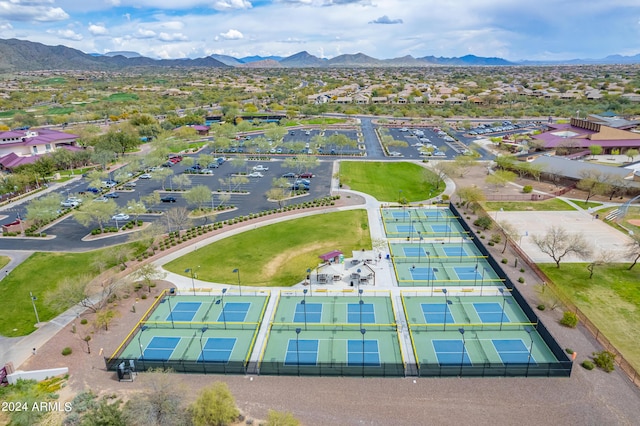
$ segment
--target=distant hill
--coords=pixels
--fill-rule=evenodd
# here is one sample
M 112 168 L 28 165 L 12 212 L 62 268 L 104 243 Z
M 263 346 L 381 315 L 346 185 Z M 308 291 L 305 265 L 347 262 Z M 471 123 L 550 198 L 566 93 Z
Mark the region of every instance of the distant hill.
M 112 70 L 133 67 L 213 67 L 276 68 L 280 67 L 295 68 L 320 67 L 415 67 L 438 66 L 484 66 L 539 65 L 626 64 L 640 64 L 640 54 L 632 56 L 612 55 L 599 59 L 575 59 L 559 61 L 533 61 L 525 60 L 513 62 L 497 57 L 481 57 L 473 55 L 467 55 L 460 57 L 444 57 L 426 56 L 416 58 L 410 55 L 397 58 L 380 60 L 361 53 L 340 55 L 331 59 L 319 58 L 305 51 L 283 58 L 279 56 L 248 56 L 239 59 L 231 56 L 214 54 L 206 57 L 193 59 L 152 59 L 131 51 L 117 51 L 100 54 L 95 53 L 87 54 L 75 49 L 64 46 L 49 46 L 39 43 L 14 39 L 0 39 L 0 72 L 65 69 L 82 70 Z
M 326 60 L 323 60 L 315 56 L 310 54 L 306 51 L 303 51 L 282 59 L 278 62 L 283 66 L 293 68 L 317 67 L 321 67 L 326 65 Z
M 112 57 L 117 56 L 122 56 L 126 58 L 128 58 L 143 57 L 139 53 L 131 51 L 115 51 L 111 52 L 108 52 L 103 55 L 104 56 Z

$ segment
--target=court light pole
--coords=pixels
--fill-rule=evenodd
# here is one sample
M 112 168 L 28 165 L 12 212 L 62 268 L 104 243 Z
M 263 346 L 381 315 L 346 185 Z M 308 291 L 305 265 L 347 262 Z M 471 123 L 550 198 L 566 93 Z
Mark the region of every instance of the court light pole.
M 459 328 L 458 330 L 460 333 L 462 337 L 463 341 L 463 346 L 461 358 L 460 369 L 459 376 L 462 377 L 462 372 L 464 361 L 464 356 L 466 349 L 466 343 L 464 335 L 465 331 L 464 328 Z
M 361 329 L 362 327 L 362 315 L 363 305 L 364 303 L 362 299 L 360 299 L 359 303 L 360 313 L 359 319 Z
M 311 268 L 307 268 L 307 279 L 309 284 L 310 296 L 312 296 L 312 292 L 311 277 Z
M 403 191 L 400 189 L 398 192 L 398 203 L 401 204 L 403 203 L 401 202 L 402 200 L 401 196 Z
M 140 351 L 140 358 L 142 361 L 143 366 L 143 370 L 147 370 L 146 369 L 144 361 L 144 353 L 143 348 L 141 342 L 142 333 L 149 328 L 145 325 L 141 327 L 141 330 L 138 336 L 138 340 Z
M 221 291 L 221 295 L 222 313 L 224 325 L 224 328 L 226 331 L 227 327 L 226 322 L 226 318 L 224 304 L 224 295 L 227 291 L 227 288 L 223 288 Z
M 172 327 L 173 328 L 175 328 L 173 315 L 171 303 L 170 298 L 169 296 L 166 300 L 168 301 L 169 305 L 170 315 L 169 315 L 171 319 Z
M 465 238 L 464 236 L 461 236 L 460 244 L 460 248 L 459 255 L 460 256 L 459 260 L 460 262 L 462 261 L 463 245 Z
M 362 301 L 362 297 L 363 291 L 362 289 L 358 289 L 358 293 L 359 295 L 360 301 Z
M 240 296 L 242 296 L 241 288 L 240 277 L 240 272 L 239 268 L 236 268 L 231 272 L 236 273 L 237 273 L 237 278 L 239 293 Z
M 296 335 L 296 345 L 297 367 L 298 377 L 300 374 L 300 369 L 299 350 L 299 335 L 301 331 L 301 328 L 297 328 L 295 329 Z
M 418 249 L 419 247 L 418 254 L 418 263 L 420 263 L 421 255 L 421 243 L 423 239 L 423 238 L 420 231 L 418 231 L 419 238 L 419 242 Z
M 524 329 L 528 334 L 530 338 L 530 345 L 529 349 L 527 365 L 525 377 L 528 377 L 529 370 L 532 356 L 533 342 L 533 336 L 532 332 L 535 330 L 530 326 L 525 326 Z
M 443 287 L 442 292 L 444 293 L 446 302 L 444 306 L 444 314 L 443 327 L 443 331 L 446 331 L 447 316 L 448 306 L 451 305 L 452 305 L 452 301 L 448 299 L 447 293 L 447 289 Z
M 195 297 L 195 288 L 194 273 L 193 268 L 187 268 L 186 270 L 185 268 L 185 273 L 190 273 L 190 275 L 192 283 L 193 294 Z
M 306 305 L 306 301 L 304 298 L 302 302 L 301 300 L 301 304 L 303 305 L 304 326 L 305 332 L 307 329 L 307 322 Z
M 486 270 L 484 266 L 483 265 L 483 270 L 481 278 L 481 290 L 480 294 L 482 297 L 483 292 L 484 278 L 484 274 L 485 276 Z
M 428 259 L 428 270 L 429 274 L 427 277 L 428 279 L 428 283 L 426 284 L 429 284 L 429 280 L 432 278 L 433 272 L 431 268 L 431 262 L 430 251 L 426 251 L 425 254 L 427 255 Z
M 206 374 L 205 358 L 204 354 L 202 341 L 204 333 L 209 329 L 206 326 L 201 328 L 201 332 L 200 341 L 201 352 L 203 367 L 203 373 Z
M 507 297 L 504 292 L 505 291 L 504 288 L 500 288 L 498 289 L 501 294 L 503 298 L 502 309 L 500 323 L 500 330 L 502 330 L 503 323 L 505 312 L 505 307 L 506 297 Z
M 431 278 L 431 296 L 433 296 L 434 286 L 435 273 L 439 272 L 439 269 L 437 268 L 433 268 Z
M 365 375 L 365 350 L 365 338 L 366 330 L 365 328 L 361 328 L 360 331 L 362 335 L 362 377 L 366 376 Z
M 477 283 L 478 265 L 478 259 L 476 259 L 476 262 L 474 270 L 474 289 L 476 285 L 477 287 Z

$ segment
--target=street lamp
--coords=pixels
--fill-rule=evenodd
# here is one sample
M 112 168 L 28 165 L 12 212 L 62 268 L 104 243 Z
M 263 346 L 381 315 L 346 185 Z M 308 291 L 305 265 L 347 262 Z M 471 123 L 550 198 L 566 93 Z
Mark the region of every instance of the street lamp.
M 532 356 L 533 342 L 533 336 L 532 332 L 535 330 L 530 326 L 525 326 L 524 329 L 528 334 L 530 338 L 530 345 L 529 349 L 527 365 L 525 377 L 528 377 L 528 374 Z
M 242 296 L 241 290 L 240 277 L 240 272 L 239 268 L 236 268 L 231 272 L 236 273 L 237 273 L 238 286 L 239 290 L 239 295 Z
M 466 351 L 466 343 L 464 335 L 465 331 L 464 328 L 459 328 L 458 330 L 462 336 L 463 342 L 462 354 L 461 356 L 460 371 L 459 376 L 462 377 L 462 372 L 464 361 L 464 355 Z
M 312 296 L 311 276 L 311 268 L 307 268 L 307 280 L 309 284 L 310 296 Z
M 36 320 L 36 324 L 39 324 L 40 322 L 38 313 L 35 302 L 37 300 L 37 296 L 33 296 L 32 292 L 30 292 L 30 296 L 33 306 L 35 314 Z
M 450 305 L 452 305 L 452 301 L 448 299 L 447 293 L 447 289 L 443 287 L 442 292 L 444 293 L 446 302 L 444 306 L 444 316 L 443 327 L 443 331 L 446 331 L 447 313 L 449 304 Z
M 365 328 L 361 328 L 360 331 L 362 335 L 362 375 L 364 378 L 365 364 L 365 338 L 366 330 Z
M 143 348 L 141 342 L 141 337 L 143 332 L 148 329 L 148 326 L 145 325 L 141 327 L 141 330 L 138 336 L 138 340 L 140 351 L 140 358 L 142 361 L 144 371 L 146 368 L 144 362 L 144 357 Z
M 402 201 L 401 195 L 403 191 L 401 190 L 399 190 L 398 193 L 398 203 L 401 204 L 402 204 L 401 200 Z
M 196 295 L 195 291 L 195 287 L 194 274 L 195 272 L 193 268 L 187 268 L 186 270 L 185 268 L 185 273 L 189 273 L 191 277 L 193 293 L 194 297 Z M 199 266 L 198 267 L 199 269 Z
M 297 328 L 295 329 L 296 335 L 296 351 L 297 361 L 297 365 L 298 377 L 300 374 L 300 369 L 299 350 L 299 335 L 301 331 L 301 328 Z
M 205 357 L 203 349 L 202 339 L 204 334 L 208 329 L 206 326 L 201 328 L 201 332 L 200 341 L 201 352 L 203 367 L 203 373 L 206 374 Z

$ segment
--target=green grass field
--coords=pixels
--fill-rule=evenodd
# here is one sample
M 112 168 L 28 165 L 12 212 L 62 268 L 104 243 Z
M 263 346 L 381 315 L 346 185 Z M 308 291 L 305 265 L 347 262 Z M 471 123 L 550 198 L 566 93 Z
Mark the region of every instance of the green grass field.
M 50 320 L 62 312 L 52 310 L 46 303 L 47 292 L 55 288 L 66 279 L 73 279 L 84 275 L 90 279 L 98 275 L 93 265 L 94 260 L 105 256 L 104 252 L 108 249 L 80 253 L 48 253 L 36 252 L 18 266 L 6 277 L 0 283 L 0 290 L 5 296 L 0 299 L 0 335 L 10 337 L 26 335 L 34 331 L 36 320 L 30 296 L 30 291 L 37 298 L 36 305 L 41 322 Z M 130 243 L 131 248 L 137 247 L 138 243 Z
M 381 201 L 396 202 L 400 199 L 405 199 L 409 202 L 415 202 L 425 200 L 438 195 L 442 192 L 437 190 L 425 180 L 424 174 L 431 172 L 418 165 L 406 162 L 361 162 L 348 161 L 340 163 L 340 180 L 344 185 L 348 185 L 350 189 L 367 193 Z
M 23 111 L 19 110 L 8 110 L 4 111 L 0 111 L 0 118 L 7 118 L 12 117 L 16 114 L 19 113 L 23 113 Z
M 55 108 L 50 108 L 44 112 L 44 114 L 49 115 L 57 115 L 70 114 L 74 112 L 75 112 L 75 108 L 71 107 L 67 107 L 61 108 L 63 107 L 59 107 Z
M 482 203 L 487 211 L 497 211 L 501 209 L 505 211 L 573 211 L 576 209 L 560 199 L 554 198 L 549 200 L 534 202 L 486 202 Z
M 592 201 L 586 202 L 583 200 L 578 200 L 572 199 L 571 201 L 582 208 L 585 209 L 593 208 L 598 207 L 602 205 L 602 203 L 598 202 L 594 202 Z
M 112 102 L 122 102 L 135 101 L 139 99 L 138 95 L 129 93 L 116 93 L 111 95 L 105 100 Z
M 196 271 L 199 279 L 222 283 L 237 284 L 237 274 L 232 272 L 236 267 L 240 270 L 241 285 L 254 286 L 290 286 L 304 280 L 308 268 L 314 269 L 319 263 L 318 256 L 332 250 L 341 250 L 349 257 L 352 250 L 371 249 L 371 243 L 366 210 L 352 210 L 343 212 L 317 215 L 267 226 L 230 237 L 209 245 L 164 265 L 165 269 L 178 274 L 189 276 L 184 270 L 192 268 Z
M 327 124 L 325 125 L 344 123 L 348 120 L 344 119 L 338 118 L 327 118 L 317 117 L 319 118 L 315 118 L 306 120 L 301 120 L 300 122 L 301 124 L 318 125 Z
M 636 265 L 631 271 L 627 271 L 629 264 L 612 264 L 596 267 L 593 278 L 589 280 L 589 274 L 586 263 L 562 263 L 559 269 L 553 264 L 542 264 L 538 265 L 556 285 L 559 290 L 586 314 L 589 318 L 604 334 L 636 369 L 640 370 L 640 306 L 640 294 L 639 290 L 640 274 L 640 265 Z

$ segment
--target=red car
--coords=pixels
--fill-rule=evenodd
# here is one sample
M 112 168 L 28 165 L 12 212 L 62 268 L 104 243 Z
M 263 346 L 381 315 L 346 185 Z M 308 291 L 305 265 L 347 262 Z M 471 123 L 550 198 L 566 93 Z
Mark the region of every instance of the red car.
M 308 173 L 303 173 L 299 175 L 298 174 L 298 178 L 312 178 L 315 176 L 311 173 L 306 172 Z

